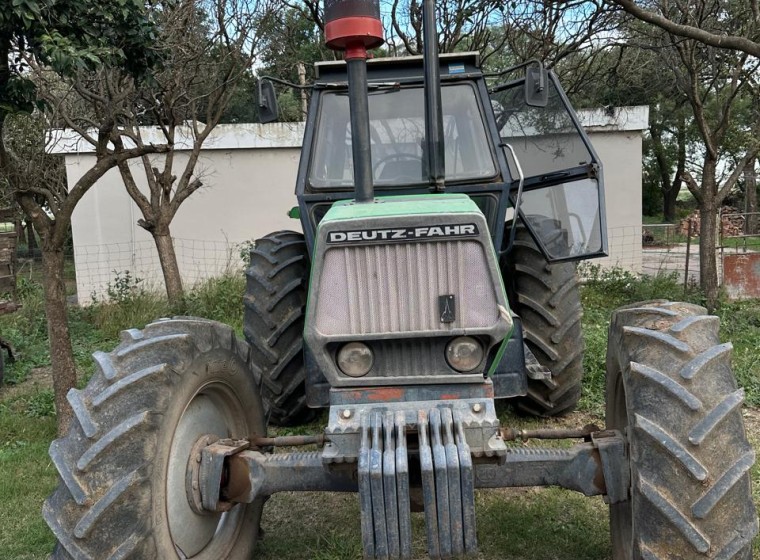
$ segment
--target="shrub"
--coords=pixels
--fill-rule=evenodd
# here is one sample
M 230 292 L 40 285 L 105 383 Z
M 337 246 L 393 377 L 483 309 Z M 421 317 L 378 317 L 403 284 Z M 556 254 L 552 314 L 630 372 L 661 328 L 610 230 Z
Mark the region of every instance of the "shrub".
M 205 280 L 194 287 L 187 296 L 185 301 L 187 314 L 220 321 L 228 324 L 242 333 L 243 315 L 243 307 L 242 300 L 245 288 L 245 277 L 241 271 L 230 271 L 221 276 Z

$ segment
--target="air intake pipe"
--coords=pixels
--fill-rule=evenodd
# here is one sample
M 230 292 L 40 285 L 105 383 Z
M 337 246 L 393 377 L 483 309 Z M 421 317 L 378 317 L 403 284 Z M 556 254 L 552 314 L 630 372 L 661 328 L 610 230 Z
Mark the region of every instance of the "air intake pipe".
M 368 101 L 368 91 L 366 62 L 368 49 L 376 48 L 383 44 L 383 30 L 380 15 L 379 0 L 324 0 L 324 11 L 326 45 L 331 49 L 343 51 L 347 66 L 354 174 L 355 196 L 356 201 L 361 203 L 372 202 L 374 195 Z

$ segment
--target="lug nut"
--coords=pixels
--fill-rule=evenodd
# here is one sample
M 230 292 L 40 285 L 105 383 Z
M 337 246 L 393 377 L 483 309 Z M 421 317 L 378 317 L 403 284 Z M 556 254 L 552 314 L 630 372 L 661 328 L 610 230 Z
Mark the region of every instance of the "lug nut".
M 478 403 L 476 403 L 472 405 L 472 411 L 475 413 L 480 413 L 483 409 L 483 408 L 482 404 Z
M 349 409 L 344 409 L 341 414 L 343 419 L 350 419 L 352 415 L 352 411 Z

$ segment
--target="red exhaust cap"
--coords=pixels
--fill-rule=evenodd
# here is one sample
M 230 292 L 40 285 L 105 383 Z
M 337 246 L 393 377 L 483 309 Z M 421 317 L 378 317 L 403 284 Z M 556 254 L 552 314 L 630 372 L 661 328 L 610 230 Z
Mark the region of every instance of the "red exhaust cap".
M 380 14 L 379 0 L 325 0 L 324 4 L 326 45 L 330 48 L 336 50 L 346 51 L 345 59 L 358 58 L 366 58 L 366 50 L 379 47 L 384 41 L 383 29 Z

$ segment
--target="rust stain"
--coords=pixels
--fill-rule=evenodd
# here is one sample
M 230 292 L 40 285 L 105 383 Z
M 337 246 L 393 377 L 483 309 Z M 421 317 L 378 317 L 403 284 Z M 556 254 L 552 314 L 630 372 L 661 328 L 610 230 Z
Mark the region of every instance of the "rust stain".
M 399 388 L 380 388 L 368 390 L 363 393 L 367 400 L 372 401 L 391 401 L 404 399 L 404 390 Z
M 747 253 L 743 254 L 727 254 L 723 256 L 723 271 L 724 285 L 728 294 L 731 299 L 737 299 L 760 298 L 760 253 Z

